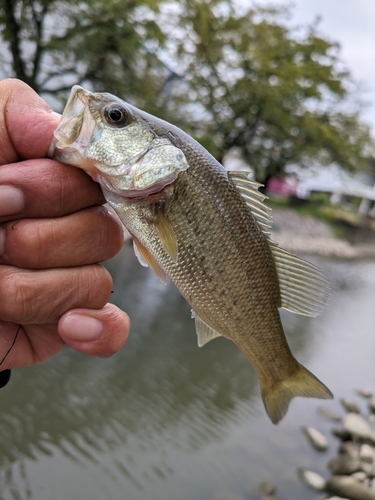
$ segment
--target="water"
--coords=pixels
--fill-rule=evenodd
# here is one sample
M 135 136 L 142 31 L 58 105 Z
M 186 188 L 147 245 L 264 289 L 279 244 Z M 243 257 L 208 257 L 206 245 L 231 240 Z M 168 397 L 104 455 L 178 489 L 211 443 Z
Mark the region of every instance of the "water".
M 309 319 L 284 312 L 282 318 L 291 347 L 297 358 L 325 382 L 335 394 L 336 400 L 327 402 L 299 398 L 293 401 L 286 417 L 278 426 L 273 426 L 265 415 L 254 369 L 233 343 L 218 338 L 199 350 L 192 322 L 188 306 L 171 285 L 163 286 L 149 270 L 138 265 L 130 246 L 125 246 L 123 253 L 107 264 L 115 278 L 114 301 L 130 313 L 132 320 L 132 334 L 125 349 L 110 359 L 104 360 L 89 357 L 67 349 L 43 365 L 15 370 L 10 384 L 0 392 L 0 500 L 121 500 L 210 500 L 218 492 L 233 492 L 248 500 L 260 499 L 259 485 L 263 480 L 277 484 L 279 500 L 312 499 L 317 496 L 298 481 L 296 467 L 306 467 L 327 476 L 326 463 L 335 453 L 337 442 L 329 435 L 332 424 L 316 414 L 316 407 L 324 405 L 342 413 L 338 397 L 352 397 L 365 406 L 365 402 L 354 395 L 354 388 L 375 387 L 374 357 L 375 353 L 375 262 L 322 260 L 316 261 L 330 277 L 334 289 L 328 309 L 317 319 Z M 301 432 L 301 425 L 313 425 L 329 436 L 330 451 L 322 454 L 312 450 Z

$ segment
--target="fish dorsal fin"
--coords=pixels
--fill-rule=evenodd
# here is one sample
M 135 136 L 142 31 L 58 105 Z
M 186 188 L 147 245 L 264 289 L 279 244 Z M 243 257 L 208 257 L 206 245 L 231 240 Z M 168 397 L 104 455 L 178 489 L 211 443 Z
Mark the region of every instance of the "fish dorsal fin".
M 298 314 L 315 317 L 320 314 L 327 304 L 330 294 L 330 285 L 328 279 L 320 269 L 314 265 L 277 246 L 273 241 L 270 245 L 276 265 L 279 281 L 281 300 L 281 307 Z
M 198 346 L 201 347 L 203 346 L 211 340 L 222 335 L 211 327 L 192 311 L 192 317 L 195 318 L 195 325 L 196 331 L 198 338 Z
M 167 284 L 166 276 L 163 270 L 145 246 L 140 243 L 134 236 L 133 238 L 134 252 L 142 266 L 148 267 L 153 270 L 158 277 L 162 283 Z
M 272 210 L 263 203 L 267 196 L 257 190 L 264 185 L 250 179 L 249 178 L 249 172 L 229 172 L 230 177 L 248 206 L 266 237 L 269 238 L 270 234 L 269 230 L 272 226 L 272 216 L 271 214 Z
M 162 245 L 164 249 L 174 262 L 177 262 L 178 254 L 178 248 L 175 233 L 171 224 L 163 213 L 160 210 L 154 223 L 158 236 Z
M 279 247 L 277 243 L 271 240 L 269 230 L 272 226 L 271 209 L 262 202 L 267 198 L 257 190 L 263 185 L 248 179 L 249 174 L 245 172 L 229 172 L 230 177 L 247 204 L 267 239 L 274 258 L 278 276 L 281 299 L 280 307 L 295 313 L 308 316 L 318 316 L 324 308 L 330 296 L 330 286 L 327 277 L 314 265 Z

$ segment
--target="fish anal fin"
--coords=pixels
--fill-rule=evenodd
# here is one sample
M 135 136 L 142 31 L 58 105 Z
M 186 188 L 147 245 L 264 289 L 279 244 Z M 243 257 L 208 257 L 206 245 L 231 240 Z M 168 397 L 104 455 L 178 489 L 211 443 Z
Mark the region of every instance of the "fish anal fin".
M 178 249 L 176 237 L 175 233 L 171 224 L 165 215 L 165 214 L 160 211 L 157 215 L 154 225 L 159 238 L 162 245 L 167 254 L 171 257 L 174 262 L 177 262 L 178 256 Z
M 282 381 L 275 386 L 271 387 L 262 386 L 262 398 L 267 413 L 272 422 L 276 424 L 284 417 L 288 409 L 290 402 L 294 397 L 298 396 L 325 399 L 333 399 L 331 391 L 310 372 L 302 365 L 298 363 L 298 368 L 295 374 L 291 377 Z
M 140 241 L 133 237 L 133 240 L 135 253 L 142 266 L 148 266 L 158 277 L 162 283 L 167 284 L 167 279 L 165 273 L 161 267 L 149 251 Z
M 198 338 L 198 346 L 201 347 L 213 339 L 221 336 L 221 334 L 211 327 L 198 316 L 193 312 L 193 316 L 195 319 L 195 325 L 196 331 Z

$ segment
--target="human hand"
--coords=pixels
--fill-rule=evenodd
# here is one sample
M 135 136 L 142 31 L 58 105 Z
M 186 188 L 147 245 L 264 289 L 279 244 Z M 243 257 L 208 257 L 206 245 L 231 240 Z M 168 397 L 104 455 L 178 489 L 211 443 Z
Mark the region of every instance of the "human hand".
M 67 166 L 45 158 L 59 119 L 46 102 L 25 84 L 17 80 L 10 79 L 0 82 L 0 362 L 6 356 L 0 367 L 0 371 L 41 362 L 58 352 L 67 344 L 80 352 L 103 357 L 110 356 L 125 345 L 129 330 L 129 320 L 126 314 L 113 305 L 107 303 L 112 289 L 112 280 L 109 274 L 98 262 L 111 258 L 120 250 L 123 242 L 123 231 L 119 220 L 102 205 L 105 201 L 98 185 L 80 169 Z M 19 333 L 12 349 L 7 354 L 19 328 Z

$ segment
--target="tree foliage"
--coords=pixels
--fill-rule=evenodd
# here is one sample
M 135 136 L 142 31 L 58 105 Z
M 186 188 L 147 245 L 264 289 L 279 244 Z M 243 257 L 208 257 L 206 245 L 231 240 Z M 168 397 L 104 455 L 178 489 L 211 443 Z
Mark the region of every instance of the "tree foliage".
M 188 35 L 179 41 L 177 52 L 184 65 L 185 78 L 190 84 L 192 99 L 200 103 L 204 110 L 201 117 L 191 117 L 203 143 L 221 160 L 231 148 L 239 148 L 245 161 L 252 166 L 259 180 L 265 181 L 271 176 L 281 174 L 289 163 L 308 164 L 313 157 L 323 163 L 335 162 L 351 170 L 367 166 L 369 155 L 373 154 L 374 150 L 368 127 L 361 123 L 358 111 L 345 112 L 343 104 L 350 92 L 350 74 L 339 69 L 338 46 L 318 35 L 315 27 L 310 27 L 304 35 L 296 33 L 281 22 L 283 11 L 270 9 L 248 9 L 240 15 L 236 14 L 233 6 L 214 0 L 183 0 L 180 21 Z
M 69 90 L 73 84 L 87 85 L 94 89 L 100 89 L 126 96 L 146 106 L 161 94 L 160 83 L 165 77 L 165 68 L 153 51 L 147 48 L 153 45 L 157 47 L 163 43 L 165 36 L 153 18 L 159 7 L 159 0 L 120 0 L 109 2 L 105 0 L 93 0 L 78 2 L 71 0 L 0 0 L 0 26 L 2 38 L 8 47 L 7 57 L 2 61 L 3 71 L 7 76 L 15 76 L 25 81 L 39 93 L 58 96 Z
M 358 109 L 344 106 L 350 94 L 350 75 L 341 69 L 338 46 L 319 35 L 314 25 L 301 32 L 293 31 L 284 21 L 289 9 L 241 8 L 231 0 L 182 0 L 178 2 L 162 0 L 32 0 L 0 0 L 0 33 L 7 50 L 3 50 L 0 62 L 6 75 L 20 77 L 40 93 L 58 95 L 78 83 L 95 89 L 110 91 L 149 111 L 180 125 L 197 138 L 221 161 L 232 148 L 239 150 L 245 160 L 254 170 L 257 178 L 262 181 L 282 173 L 289 164 L 308 165 L 313 159 L 323 163 L 335 162 L 351 170 L 363 168 L 375 151 L 368 127 L 361 122 Z

